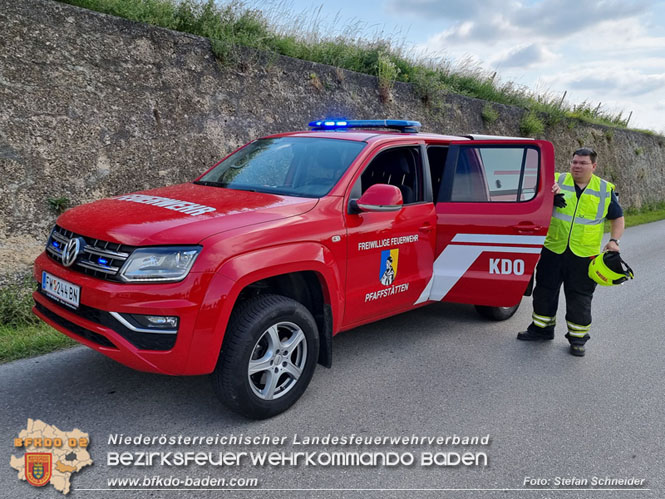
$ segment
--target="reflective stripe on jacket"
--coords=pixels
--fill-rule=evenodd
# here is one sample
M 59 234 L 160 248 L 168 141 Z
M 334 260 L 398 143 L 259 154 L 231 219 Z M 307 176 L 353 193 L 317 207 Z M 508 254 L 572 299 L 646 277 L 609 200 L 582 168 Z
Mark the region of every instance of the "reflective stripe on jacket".
M 611 200 L 611 193 L 614 189 L 614 185 L 594 175 L 578 199 L 576 195 L 574 180 L 569 173 L 555 173 L 555 180 L 559 185 L 566 201 L 566 207 L 562 208 L 554 207 L 551 223 L 544 245 L 550 250 L 558 254 L 563 253 L 568 245 L 575 255 L 582 257 L 587 257 L 599 254 L 603 236 L 604 222 Z

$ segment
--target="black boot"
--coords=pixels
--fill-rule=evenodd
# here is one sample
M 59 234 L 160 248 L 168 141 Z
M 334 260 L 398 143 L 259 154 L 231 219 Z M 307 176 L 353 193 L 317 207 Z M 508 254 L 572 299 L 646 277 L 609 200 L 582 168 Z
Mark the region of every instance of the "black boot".
M 536 326 L 532 323 L 527 329 L 526 331 L 520 332 L 518 333 L 517 338 L 518 340 L 529 341 L 536 341 L 553 340 L 554 336 L 554 327 L 550 326 L 543 328 Z
M 576 356 L 581 357 L 585 356 L 585 344 L 591 337 L 587 334 L 583 337 L 574 337 L 567 333 L 565 336 L 568 340 L 570 344 L 570 354 Z
M 581 357 L 585 356 L 585 345 L 571 344 L 570 347 L 570 352 L 572 355 Z

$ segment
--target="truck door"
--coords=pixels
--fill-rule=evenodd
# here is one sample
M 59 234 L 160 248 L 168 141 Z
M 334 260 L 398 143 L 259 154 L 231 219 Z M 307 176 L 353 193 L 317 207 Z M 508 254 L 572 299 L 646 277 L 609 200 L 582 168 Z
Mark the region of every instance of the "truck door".
M 379 212 L 346 213 L 348 252 L 346 302 L 343 326 L 349 326 L 386 316 L 411 308 L 431 278 L 434 257 L 436 216 L 429 172 L 423 165 L 424 145 L 385 148 L 373 156 L 351 189 L 350 198 L 355 200 L 372 185 L 380 183 L 393 185 L 401 189 L 404 206 L 397 212 Z
M 429 146 L 430 161 L 445 157 L 445 163 L 436 195 L 437 228 L 436 253 L 432 278 L 416 303 L 430 300 L 455 302 L 498 307 L 510 307 L 519 303 L 533 274 L 549 225 L 553 207 L 552 187 L 554 170 L 554 154 L 552 145 L 545 141 L 482 141 L 474 141 L 450 145 L 445 155 L 439 154 L 435 146 Z M 432 171 L 438 171 L 433 163 Z

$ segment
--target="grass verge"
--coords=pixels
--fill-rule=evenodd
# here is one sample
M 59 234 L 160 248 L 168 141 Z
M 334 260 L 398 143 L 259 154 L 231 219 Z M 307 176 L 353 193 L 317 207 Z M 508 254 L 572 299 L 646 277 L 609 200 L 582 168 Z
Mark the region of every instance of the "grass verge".
M 31 311 L 33 304 L 32 292 L 36 287 L 30 275 L 24 276 L 11 278 L 0 287 L 0 363 L 47 353 L 59 349 L 75 345 L 75 341 L 40 321 Z
M 629 227 L 643 224 L 658 221 L 665 219 L 665 207 L 663 209 L 639 213 L 632 215 L 626 215 L 626 227 Z
M 624 214 L 626 227 L 634 226 L 652 222 L 659 221 L 665 219 L 665 202 L 662 202 L 647 206 L 639 210 L 628 208 Z M 609 222 L 607 225 L 609 231 Z
M 14 326 L 8 326 L 4 325 L 0 326 L 0 364 L 14 360 L 31 357 L 74 346 L 79 344 L 65 335 L 45 324 L 41 323 L 36 325 Z

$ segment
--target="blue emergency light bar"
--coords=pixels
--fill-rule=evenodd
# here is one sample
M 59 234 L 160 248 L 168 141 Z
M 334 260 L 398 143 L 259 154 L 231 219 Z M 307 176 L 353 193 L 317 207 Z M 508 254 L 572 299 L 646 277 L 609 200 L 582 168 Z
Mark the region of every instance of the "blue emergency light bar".
M 313 130 L 338 130 L 356 128 L 375 128 L 396 129 L 403 133 L 417 133 L 419 128 L 422 126 L 420 122 L 407 120 L 343 120 L 332 119 L 328 120 L 319 120 L 310 122 L 309 127 Z

